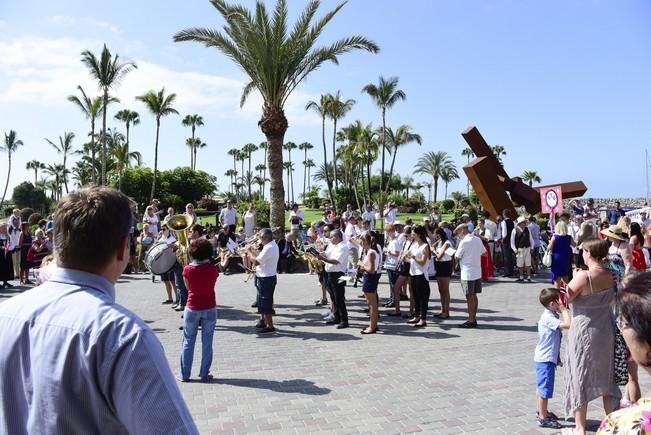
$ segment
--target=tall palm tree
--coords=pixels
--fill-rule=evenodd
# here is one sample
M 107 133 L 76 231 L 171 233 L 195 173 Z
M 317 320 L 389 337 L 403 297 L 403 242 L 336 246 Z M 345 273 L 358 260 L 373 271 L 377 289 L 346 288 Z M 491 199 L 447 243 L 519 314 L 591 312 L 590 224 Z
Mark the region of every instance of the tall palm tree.
M 4 205 L 5 196 L 7 191 L 11 172 L 12 154 L 16 152 L 19 146 L 24 145 L 23 141 L 18 139 L 15 131 L 10 129 L 9 133 L 4 133 L 4 144 L 0 146 L 0 151 L 7 152 L 8 158 L 8 166 L 6 182 L 4 191 L 2 197 L 0 201 L 0 206 Z
M 387 127 L 385 133 L 388 146 L 390 146 L 389 151 L 392 156 L 389 175 L 389 180 L 386 187 L 386 192 L 388 195 L 393 177 L 394 166 L 398 149 L 415 141 L 418 145 L 422 145 L 422 139 L 420 135 L 413 132 L 411 127 L 408 125 L 402 125 L 397 128 L 395 132 L 389 127 Z
M 500 145 L 496 145 L 491 147 L 492 150 L 495 155 L 496 158 L 500 164 L 503 164 L 501 156 L 505 155 L 507 154 L 504 147 Z
M 190 151 L 190 158 L 191 156 L 189 168 L 193 169 L 194 161 L 194 153 L 193 153 L 195 145 L 195 138 L 189 137 L 191 138 L 187 138 L 185 143 L 188 147 Z
M 438 152 L 428 152 L 419 158 L 415 168 L 415 172 L 431 176 L 434 184 L 434 202 L 438 201 L 437 200 L 438 182 L 444 172 L 449 166 L 454 165 L 449 155 L 445 152 L 440 151 Z
M 292 163 L 291 155 L 291 151 L 298 148 L 297 144 L 293 142 L 289 141 L 290 142 L 286 142 L 283 146 L 283 150 L 284 149 L 288 151 L 288 162 Z M 293 169 L 290 173 L 290 177 L 288 181 L 289 185 L 288 186 L 288 193 L 291 192 L 291 200 L 293 203 L 294 199 L 294 192 L 293 185 L 294 187 L 293 176 Z M 291 166 L 293 167 L 293 163 Z
M 187 127 L 191 127 L 191 139 L 192 137 L 191 146 L 191 168 L 194 170 L 196 166 L 196 162 L 193 157 L 196 156 L 196 152 L 194 148 L 197 144 L 195 140 L 195 132 L 196 128 L 204 125 L 202 116 L 195 114 L 190 115 L 186 115 L 182 121 L 182 125 Z
M 156 122 L 155 152 L 154 161 L 154 167 L 152 184 L 152 188 L 150 196 L 150 201 L 154 198 L 155 192 L 157 173 L 158 151 L 160 124 L 161 118 L 172 114 L 178 114 L 178 111 L 172 106 L 176 98 L 176 94 L 172 93 L 168 95 L 165 95 L 165 89 L 163 88 L 157 92 L 152 90 L 142 95 L 136 97 L 136 100 L 143 102 L 149 111 L 155 116 Z
M 332 94 L 322 94 L 318 103 L 315 101 L 309 101 L 304 109 L 313 111 L 321 116 L 322 122 L 322 133 L 323 155 L 324 167 L 328 167 L 328 160 L 325 133 L 325 121 L 330 110 L 329 108 L 332 100 Z M 333 185 L 329 174 L 326 170 L 324 174 L 330 202 L 333 205 L 335 214 L 337 213 L 336 206 L 336 201 L 334 201 L 333 191 L 332 193 Z M 332 159 L 335 159 L 334 154 Z M 333 148 L 333 154 L 334 152 L 334 146 Z
M 310 171 L 311 173 L 311 168 L 315 167 L 316 165 L 313 159 L 306 159 L 303 163 L 305 167 L 307 170 L 307 180 L 308 185 L 307 188 L 309 192 L 311 189 L 311 176 Z
M 338 120 L 343 119 L 348 112 L 352 109 L 356 101 L 352 99 L 342 100 L 340 91 L 338 90 L 334 96 L 330 95 L 327 115 L 333 122 L 332 152 L 333 154 L 333 171 L 334 187 L 336 192 L 338 187 L 337 166 L 337 158 L 335 146 L 336 139 L 337 125 Z
M 237 158 L 239 154 L 240 150 L 236 148 L 231 148 L 233 149 L 229 149 L 227 153 L 229 156 L 233 157 L 233 170 L 235 173 L 235 177 L 238 174 L 236 164 Z
M 82 112 L 85 116 L 91 120 L 91 130 L 90 135 L 91 139 L 91 143 L 90 147 L 92 163 L 91 167 L 93 168 L 92 177 L 92 183 L 97 184 L 97 175 L 94 170 L 95 166 L 95 123 L 97 118 L 103 111 L 103 101 L 102 97 L 96 97 L 92 98 L 88 97 L 81 85 L 77 87 L 81 94 L 81 99 L 77 96 L 73 95 L 68 96 L 68 100 L 76 105 Z M 117 100 L 109 96 L 109 102 L 114 102 Z
M 175 41 L 195 41 L 220 50 L 244 70 L 250 80 L 244 88 L 241 100 L 242 106 L 253 89 L 257 89 L 263 97 L 263 111 L 259 126 L 269 142 L 268 165 L 271 181 L 271 194 L 270 225 L 278 237 L 283 230 L 285 222 L 284 213 L 283 163 L 282 148 L 288 123 L 284 113 L 284 106 L 289 96 L 302 81 L 327 61 L 338 63 L 339 56 L 352 50 L 361 49 L 376 53 L 380 49 L 374 42 L 362 36 L 353 36 L 341 39 L 328 46 L 315 47 L 317 40 L 333 17 L 341 10 L 345 3 L 341 3 L 319 20 L 312 23 L 320 3 L 318 0 L 311 0 L 293 26 L 288 30 L 288 12 L 286 0 L 278 0 L 270 18 L 264 2 L 258 1 L 253 12 L 240 5 L 223 0 L 211 0 L 211 4 L 216 8 L 226 22 L 222 31 L 198 28 L 183 30 L 174 36 Z
M 298 146 L 299 150 L 305 151 L 304 152 L 304 162 L 303 160 L 304 168 L 304 173 L 303 194 L 303 198 L 305 198 L 306 189 L 307 175 L 307 166 L 306 168 L 305 163 L 307 160 L 307 154 L 308 150 L 310 150 L 314 148 L 314 146 L 308 142 L 303 142 Z
M 102 184 L 106 186 L 106 164 L 107 154 L 106 131 L 106 123 L 107 107 L 111 100 L 117 100 L 109 97 L 109 90 L 117 87 L 125 76 L 133 69 L 138 67 L 135 63 L 127 61 L 125 62 L 121 61 L 118 54 L 112 55 L 105 44 L 99 58 L 92 51 L 86 50 L 81 53 L 82 58 L 81 61 L 87 67 L 92 78 L 96 80 L 99 87 L 103 91 L 102 100 L 102 162 Z
M 73 178 L 76 182 L 77 187 L 80 188 L 92 182 L 92 167 L 88 164 L 82 160 L 76 162 L 72 170 Z
M 399 101 L 406 99 L 406 94 L 401 90 L 397 88 L 399 79 L 396 77 L 391 77 L 387 79 L 380 75 L 378 84 L 368 84 L 361 91 L 369 95 L 381 111 L 382 119 L 382 151 L 381 164 L 380 191 L 383 191 L 383 183 L 385 164 L 385 151 L 387 143 L 386 138 L 386 110 L 391 108 Z
M 38 176 L 38 171 L 44 169 L 45 165 L 39 161 L 37 160 L 34 160 L 27 162 L 26 167 L 27 170 L 34 170 L 34 186 L 38 185 L 37 184 Z
M 469 165 L 470 159 L 475 156 L 474 152 L 470 147 L 466 147 L 461 151 L 462 156 L 466 156 L 467 158 L 467 165 Z M 469 195 L 470 187 L 470 181 L 468 177 L 467 182 L 467 195 Z M 447 195 L 446 193 L 446 197 L 447 199 Z
M 290 184 L 291 172 L 293 169 L 293 165 L 291 161 L 287 161 L 283 162 L 283 167 L 286 171 L 287 177 L 287 182 L 288 186 Z M 287 198 L 286 202 L 289 203 L 291 202 L 290 194 L 290 190 L 288 187 L 287 192 Z
M 252 158 L 252 153 L 258 150 L 258 148 L 255 144 L 251 143 L 249 143 L 244 146 L 242 150 L 245 154 L 248 160 L 248 172 L 251 172 Z M 248 190 L 248 195 L 250 199 L 252 194 L 251 191 L 251 186 L 249 183 Z
M 130 127 L 131 125 L 135 126 L 139 124 L 140 120 L 138 112 L 127 109 L 122 110 L 118 111 L 114 118 L 125 123 L 126 129 L 126 147 L 125 151 L 128 156 L 130 153 Z
M 194 141 L 194 145 L 193 149 L 194 155 L 194 165 L 191 169 L 196 170 L 197 156 L 197 151 L 200 149 L 206 148 L 207 144 L 200 139 L 202 138 L 196 137 Z
M 531 171 L 525 170 L 521 176 L 522 179 L 526 182 L 528 182 L 529 186 L 532 186 L 534 182 L 537 183 L 541 183 L 541 178 L 536 171 Z
M 243 184 L 243 182 L 245 174 L 244 165 L 245 162 L 247 157 L 247 153 L 245 151 L 245 145 L 242 149 L 238 150 L 238 153 L 236 157 L 237 161 L 241 162 L 241 166 L 240 181 L 241 179 Z M 244 197 L 244 192 L 240 192 L 240 196 Z M 242 187 L 245 187 L 244 183 Z
M 414 185 L 414 178 L 410 176 L 405 176 L 402 181 L 404 189 L 406 190 L 406 199 L 409 200 L 409 191 Z
M 64 132 L 63 136 L 59 136 L 58 140 L 59 144 L 58 145 L 52 141 L 46 138 L 45 140 L 53 147 L 54 147 L 57 152 L 58 153 L 63 155 L 63 168 L 66 169 L 67 158 L 68 154 L 70 154 L 74 152 L 72 144 L 72 141 L 75 137 L 74 133 L 70 132 Z M 63 180 L 65 187 L 66 193 L 68 193 L 67 177 Z
M 62 188 L 63 180 L 67 178 L 69 171 L 61 164 L 49 164 L 44 168 L 43 172 L 54 177 L 53 183 L 51 187 L 55 201 L 61 200 L 62 192 Z
M 456 168 L 453 163 L 448 166 L 444 167 L 441 174 L 441 178 L 445 185 L 445 200 L 448 196 L 448 185 L 453 181 L 460 178 Z

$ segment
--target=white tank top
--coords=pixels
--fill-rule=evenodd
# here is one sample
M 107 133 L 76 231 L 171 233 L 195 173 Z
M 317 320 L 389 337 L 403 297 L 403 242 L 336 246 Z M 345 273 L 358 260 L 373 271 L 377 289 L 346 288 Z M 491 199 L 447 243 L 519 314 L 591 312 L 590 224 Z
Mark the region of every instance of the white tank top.
M 381 254 L 375 251 L 373 251 L 375 254 L 375 272 L 373 273 L 380 273 L 381 271 Z M 370 264 L 369 261 L 370 259 L 369 254 L 372 250 L 368 250 L 364 258 L 364 264 L 367 268 Z
M 425 251 L 428 245 L 425 243 L 419 246 L 417 243 L 413 243 L 410 249 L 410 251 L 413 257 L 412 261 L 410 263 L 410 275 L 414 276 L 419 275 L 423 275 L 427 274 L 428 268 L 428 261 L 423 265 L 418 264 L 416 258 L 422 260 L 425 254 Z

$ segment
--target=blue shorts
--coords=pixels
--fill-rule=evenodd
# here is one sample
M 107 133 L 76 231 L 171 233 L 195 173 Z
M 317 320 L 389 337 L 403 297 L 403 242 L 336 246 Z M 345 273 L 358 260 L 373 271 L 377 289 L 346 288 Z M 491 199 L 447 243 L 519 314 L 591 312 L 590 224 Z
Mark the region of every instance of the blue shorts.
M 258 292 L 257 299 L 258 314 L 273 314 L 273 297 L 277 280 L 277 276 L 272 276 L 270 277 L 257 277 L 256 284 Z
M 536 384 L 538 395 L 544 399 L 549 399 L 553 397 L 556 364 L 551 362 L 534 362 L 536 374 Z
M 378 284 L 380 277 L 380 273 L 375 273 L 371 274 L 366 272 L 363 275 L 363 280 L 362 289 L 363 293 L 376 293 L 377 291 Z

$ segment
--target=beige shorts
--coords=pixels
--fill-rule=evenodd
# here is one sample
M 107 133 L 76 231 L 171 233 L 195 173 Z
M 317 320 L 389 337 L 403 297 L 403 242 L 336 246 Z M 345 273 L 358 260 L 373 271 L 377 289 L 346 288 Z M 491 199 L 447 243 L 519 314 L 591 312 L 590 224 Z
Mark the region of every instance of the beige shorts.
M 531 248 L 530 247 L 526 248 L 518 248 L 516 256 L 516 266 L 519 268 L 527 267 L 531 267 Z

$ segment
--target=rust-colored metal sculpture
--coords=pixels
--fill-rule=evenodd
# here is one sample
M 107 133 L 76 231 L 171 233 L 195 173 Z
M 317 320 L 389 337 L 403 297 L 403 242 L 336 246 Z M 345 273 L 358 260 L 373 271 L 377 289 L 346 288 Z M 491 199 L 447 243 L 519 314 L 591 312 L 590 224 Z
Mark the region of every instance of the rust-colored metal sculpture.
M 515 206 L 524 206 L 529 213 L 535 214 L 541 210 L 539 189 L 546 186 L 531 187 L 522 181 L 520 177 L 510 177 L 476 127 L 472 126 L 468 128 L 461 134 L 475 154 L 476 158 L 463 168 L 482 205 L 490 214 L 494 218 L 499 215 L 506 209 L 510 210 L 515 217 Z M 574 181 L 566 183 L 554 184 L 562 187 L 563 198 L 581 197 L 588 189 L 582 181 Z

